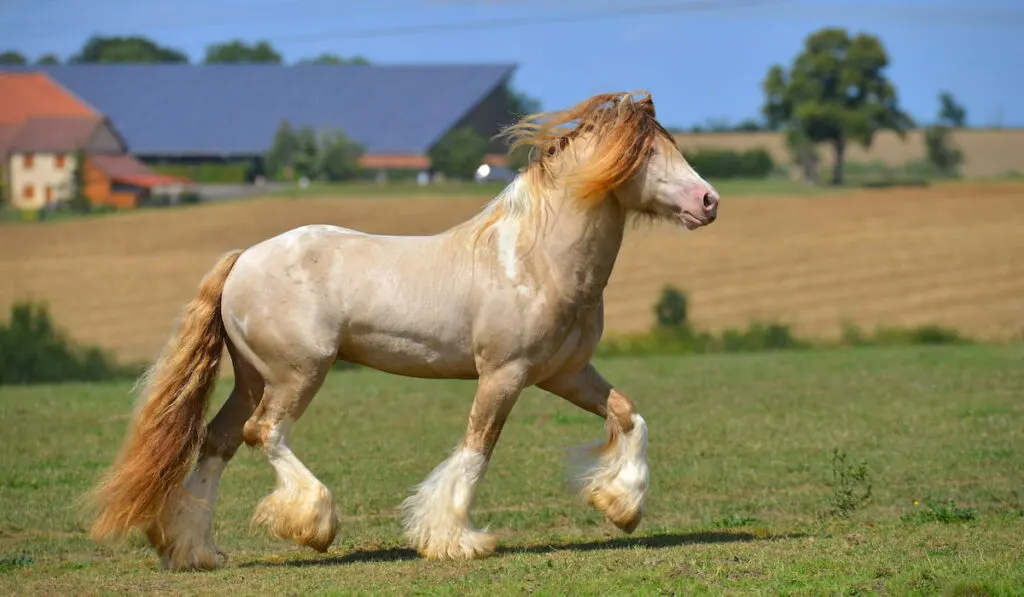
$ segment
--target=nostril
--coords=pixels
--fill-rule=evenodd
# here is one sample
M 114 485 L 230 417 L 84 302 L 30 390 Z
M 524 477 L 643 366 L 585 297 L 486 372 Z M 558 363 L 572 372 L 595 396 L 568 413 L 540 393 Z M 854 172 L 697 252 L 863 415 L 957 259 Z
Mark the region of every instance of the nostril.
M 703 206 L 706 210 L 710 210 L 711 208 L 715 206 L 716 202 L 714 196 L 709 192 L 703 196 Z

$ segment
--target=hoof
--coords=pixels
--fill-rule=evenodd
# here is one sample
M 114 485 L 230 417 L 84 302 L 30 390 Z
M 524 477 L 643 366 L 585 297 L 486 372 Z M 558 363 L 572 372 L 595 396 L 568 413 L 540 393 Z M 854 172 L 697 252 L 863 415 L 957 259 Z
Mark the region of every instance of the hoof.
M 468 560 L 485 558 L 493 554 L 497 546 L 497 539 L 492 534 L 482 531 L 464 529 L 451 534 L 445 534 L 442 539 L 436 539 L 432 537 L 425 537 L 418 541 L 413 541 L 413 546 L 420 555 L 427 559 L 434 560 Z
M 264 525 L 272 535 L 282 539 L 294 540 L 297 544 L 309 547 L 319 552 L 326 552 L 336 537 L 340 524 L 335 510 L 332 496 L 325 486 L 301 492 L 293 489 L 285 490 L 280 489 L 266 497 L 258 504 L 253 516 L 252 523 L 258 525 Z

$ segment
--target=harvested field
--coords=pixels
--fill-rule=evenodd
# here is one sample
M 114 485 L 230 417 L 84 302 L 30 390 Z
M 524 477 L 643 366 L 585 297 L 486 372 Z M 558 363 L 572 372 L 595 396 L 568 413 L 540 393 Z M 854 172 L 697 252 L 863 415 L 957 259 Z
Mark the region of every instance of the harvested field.
M 710 329 L 746 325 L 752 317 L 790 322 L 799 333 L 818 336 L 836 335 L 844 318 L 862 325 L 938 323 L 986 339 L 1004 339 L 1024 333 L 1024 183 L 951 183 L 930 188 L 863 191 L 821 196 L 724 197 L 718 223 L 692 234 L 662 225 L 630 232 L 606 295 L 608 334 L 645 330 L 652 322 L 651 307 L 664 283 L 675 284 L 690 294 L 693 323 Z M 28 297 L 48 299 L 56 320 L 77 339 L 110 348 L 125 360 L 149 360 L 158 352 L 180 307 L 191 297 L 200 278 L 220 252 L 249 244 L 304 223 L 328 223 L 392 234 L 435 233 L 476 213 L 487 197 L 348 198 L 314 197 L 255 200 L 160 211 L 156 210 L 39 225 L 0 225 L 0 306 Z
M 1024 129 L 961 129 L 952 132 L 952 143 L 964 153 L 963 174 L 968 177 L 982 177 L 1003 176 L 1011 172 L 1024 173 Z M 674 135 L 683 151 L 711 148 L 720 149 L 746 150 L 761 147 L 769 152 L 778 165 L 789 164 L 790 158 L 783 133 L 774 132 L 723 132 L 719 133 L 682 133 Z M 909 131 L 904 139 L 887 130 L 876 134 L 871 147 L 866 149 L 857 144 L 850 144 L 847 150 L 848 164 L 879 162 L 891 167 L 903 165 L 911 161 L 924 160 L 926 156 L 923 129 Z M 821 173 L 829 173 L 835 160 L 832 149 L 824 144 L 820 146 Z

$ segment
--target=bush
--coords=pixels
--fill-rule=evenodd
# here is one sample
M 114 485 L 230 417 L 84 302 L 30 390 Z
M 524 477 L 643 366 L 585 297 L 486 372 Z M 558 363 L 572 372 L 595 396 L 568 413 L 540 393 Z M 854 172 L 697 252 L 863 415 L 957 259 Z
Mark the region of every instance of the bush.
M 707 178 L 726 179 L 745 178 L 750 179 L 767 178 L 775 169 L 775 163 L 769 152 L 762 148 L 755 148 L 741 152 L 727 149 L 704 149 L 688 151 L 683 151 L 685 157 L 690 164 L 701 176 Z
M 776 322 L 752 322 L 745 328 L 724 330 L 718 334 L 693 329 L 688 320 L 688 301 L 685 293 L 671 286 L 665 286 L 654 308 L 656 323 L 650 332 L 602 339 L 596 354 L 608 357 L 665 354 L 727 353 L 818 348 L 833 346 L 892 346 L 958 344 L 968 344 L 973 341 L 955 331 L 936 325 L 925 325 L 906 328 L 878 327 L 870 335 L 851 323 L 844 324 L 840 341 L 814 341 L 797 337 L 788 325 Z
M 688 325 L 688 304 L 686 296 L 676 288 L 667 285 L 663 288 L 661 296 L 654 308 L 657 327 L 665 329 L 686 329 Z
M 10 319 L 5 326 L 0 326 L 0 385 L 6 385 L 76 381 L 97 381 L 131 377 L 139 374 L 140 368 L 121 367 L 108 355 L 98 348 L 78 346 L 55 327 L 45 303 L 20 302 L 12 305 Z
M 249 161 L 236 161 L 234 162 L 205 162 L 193 164 L 158 164 L 150 166 L 153 171 L 164 175 L 185 177 L 197 183 L 218 184 L 240 184 L 248 181 L 253 167 Z

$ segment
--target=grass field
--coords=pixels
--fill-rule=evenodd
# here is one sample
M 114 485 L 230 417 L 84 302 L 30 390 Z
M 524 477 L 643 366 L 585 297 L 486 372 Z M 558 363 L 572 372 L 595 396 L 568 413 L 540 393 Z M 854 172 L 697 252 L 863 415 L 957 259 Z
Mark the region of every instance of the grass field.
M 341 534 L 327 554 L 316 554 L 247 527 L 254 503 L 273 488 L 273 470 L 254 452 L 242 450 L 227 470 L 218 505 L 214 538 L 229 555 L 228 567 L 212 573 L 165 573 L 140 540 L 122 548 L 98 547 L 87 541 L 72 503 L 114 455 L 130 408 L 127 385 L 71 385 L 0 389 L 0 414 L 5 422 L 0 499 L 0 593 L 7 594 L 403 594 L 776 594 L 1019 595 L 1024 582 L 1024 401 L 1024 346 L 822 350 L 816 352 L 608 360 L 598 366 L 634 399 L 649 422 L 652 483 L 647 517 L 633 536 L 626 537 L 563 489 L 563 448 L 602 437 L 602 422 L 537 389 L 527 391 L 513 412 L 477 500 L 476 522 L 498 532 L 503 548 L 495 557 L 470 563 L 437 563 L 419 559 L 402 541 L 396 506 L 462 436 L 474 386 L 468 382 L 411 380 L 365 371 L 334 373 L 296 429 L 292 448 L 335 493 L 343 523 Z M 846 519 L 833 513 L 833 447 L 867 463 L 873 496 Z M 229 388 L 222 384 L 214 401 L 219 404 Z
M 693 234 L 664 225 L 629 231 L 606 294 L 607 334 L 645 331 L 653 322 L 652 306 L 664 284 L 671 283 L 689 293 L 692 322 L 702 328 L 745 327 L 752 318 L 790 323 L 798 335 L 836 337 L 845 319 L 863 326 L 939 324 L 988 341 L 1021 337 L 1024 326 L 1024 182 L 1005 182 L 949 183 L 926 188 L 846 191 L 817 195 L 746 183 L 723 186 L 719 221 Z M 278 197 L 174 209 L 153 210 L 34 225 L 0 225 L 0 307 L 22 298 L 48 299 L 55 318 L 75 339 L 108 348 L 125 360 L 150 360 L 158 353 L 181 306 L 192 297 L 199 280 L 221 252 L 254 243 L 295 226 L 310 223 L 327 223 L 392 234 L 430 234 L 473 216 L 492 195 L 453 195 L 441 197 L 327 196 Z

